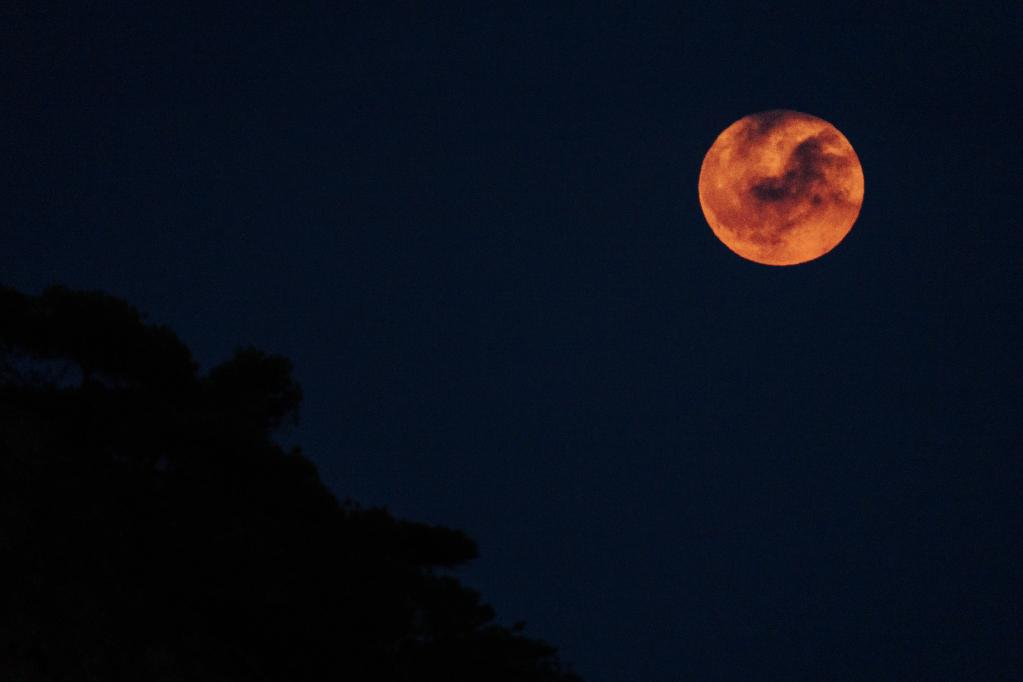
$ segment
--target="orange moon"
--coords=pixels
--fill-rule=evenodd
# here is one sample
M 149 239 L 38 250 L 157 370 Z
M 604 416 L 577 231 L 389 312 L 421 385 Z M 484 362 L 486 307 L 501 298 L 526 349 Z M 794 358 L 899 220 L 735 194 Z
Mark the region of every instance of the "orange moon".
M 790 110 L 774 110 L 749 115 L 733 123 L 718 136 L 703 160 L 698 186 L 700 204 L 707 221 L 717 237 L 730 249 L 741 257 L 766 265 L 794 265 L 816 259 L 833 249 L 848 234 L 859 214 L 864 196 L 864 177 L 858 157 L 846 137 L 830 123 L 814 116 Z

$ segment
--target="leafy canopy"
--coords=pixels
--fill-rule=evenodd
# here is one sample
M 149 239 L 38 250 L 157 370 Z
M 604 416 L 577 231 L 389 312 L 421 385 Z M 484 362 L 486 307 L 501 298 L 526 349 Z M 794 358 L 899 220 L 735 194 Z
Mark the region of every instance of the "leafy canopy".
M 476 544 L 460 531 L 396 519 L 384 510 L 338 502 L 320 481 L 314 466 L 297 448 L 287 452 L 273 441 L 274 430 L 296 419 L 301 396 L 288 359 L 245 347 L 203 376 L 185 345 L 168 328 L 147 324 L 135 308 L 111 295 L 52 287 L 36 297 L 0 288 L 0 558 L 10 576 L 0 584 L 0 678 L 35 680 L 220 680 L 461 680 L 570 682 L 578 679 L 559 664 L 553 647 L 495 623 L 493 610 L 447 571 L 477 557 Z

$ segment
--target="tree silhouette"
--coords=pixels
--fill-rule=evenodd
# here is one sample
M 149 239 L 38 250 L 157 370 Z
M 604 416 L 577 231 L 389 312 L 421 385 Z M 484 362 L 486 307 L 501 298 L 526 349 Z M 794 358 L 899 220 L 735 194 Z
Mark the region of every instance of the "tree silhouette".
M 7 576 L 0 584 L 0 679 L 36 681 L 148 680 L 173 681 L 432 680 L 518 682 L 571 682 L 579 679 L 562 667 L 552 646 L 495 623 L 493 610 L 477 594 L 443 571 L 476 558 L 474 541 L 455 530 L 395 519 L 387 511 L 338 502 L 319 480 L 315 467 L 297 448 L 286 452 L 272 438 L 275 429 L 296 418 L 301 395 L 287 359 L 247 348 L 202 376 L 188 350 L 168 328 L 150 325 L 127 303 L 104 294 L 53 287 L 36 297 L 0 288 L 0 556 Z

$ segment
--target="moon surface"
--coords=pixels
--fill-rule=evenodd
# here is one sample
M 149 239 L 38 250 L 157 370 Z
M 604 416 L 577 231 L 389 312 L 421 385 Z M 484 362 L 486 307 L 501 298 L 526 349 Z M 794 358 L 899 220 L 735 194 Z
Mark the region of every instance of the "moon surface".
M 698 184 L 699 198 L 704 215 L 715 234 L 726 246 L 741 257 L 766 265 L 793 265 L 816 259 L 833 249 L 848 234 L 859 214 L 864 196 L 864 177 L 858 157 L 846 137 L 828 121 L 804 113 L 786 110 L 774 110 L 749 115 L 733 123 L 718 136 L 703 160 Z

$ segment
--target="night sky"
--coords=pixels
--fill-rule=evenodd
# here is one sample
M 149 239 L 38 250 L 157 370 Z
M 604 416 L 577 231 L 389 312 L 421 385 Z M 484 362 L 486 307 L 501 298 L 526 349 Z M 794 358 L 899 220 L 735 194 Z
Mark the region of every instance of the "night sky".
M 684 679 L 1009 679 L 1023 675 L 1023 433 L 1021 412 L 1023 4 L 927 3 L 872 14 L 851 3 L 792 11 L 760 3 L 755 11 L 703 3 L 649 3 L 638 9 L 593 3 L 533 3 L 533 9 L 466 4 L 287 3 L 268 9 L 154 11 L 147 2 L 116 11 L 46 13 L 27 0 L 0 9 L 0 281 L 33 294 L 52 282 L 119 295 L 177 331 L 206 369 L 246 343 L 291 357 L 306 394 L 300 425 L 281 439 L 301 444 L 337 496 L 386 507 L 399 516 L 462 528 L 480 544 L 481 558 L 460 576 L 496 607 L 502 622 L 528 621 L 527 633 L 549 640 L 587 682 L 666 682 Z M 776 269 L 742 260 L 717 241 L 701 215 L 696 189 L 702 157 L 721 130 L 745 114 L 777 108 L 800 110 L 831 121 L 851 141 L 863 165 L 867 191 L 859 221 L 835 251 L 806 265 Z

